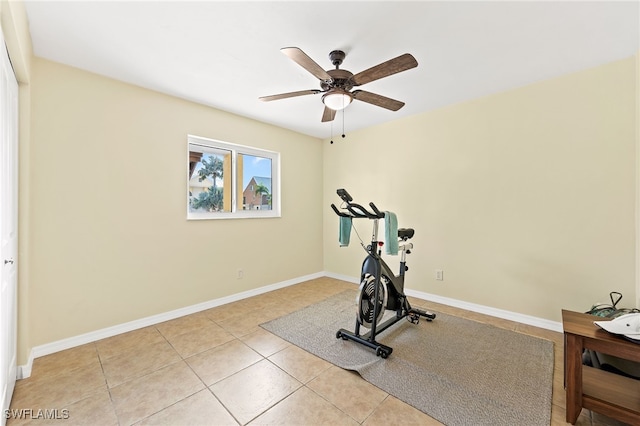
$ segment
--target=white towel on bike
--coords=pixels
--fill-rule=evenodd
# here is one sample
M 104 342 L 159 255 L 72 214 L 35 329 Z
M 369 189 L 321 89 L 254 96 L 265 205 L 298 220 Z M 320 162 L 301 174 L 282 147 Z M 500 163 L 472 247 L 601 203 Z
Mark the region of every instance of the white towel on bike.
M 397 255 L 399 250 L 398 239 L 398 230 L 397 219 L 396 214 L 385 210 L 385 253 L 389 255 Z
M 339 227 L 339 241 L 340 247 L 345 247 L 349 245 L 350 240 L 350 236 L 352 224 L 352 218 L 348 217 L 340 216 Z

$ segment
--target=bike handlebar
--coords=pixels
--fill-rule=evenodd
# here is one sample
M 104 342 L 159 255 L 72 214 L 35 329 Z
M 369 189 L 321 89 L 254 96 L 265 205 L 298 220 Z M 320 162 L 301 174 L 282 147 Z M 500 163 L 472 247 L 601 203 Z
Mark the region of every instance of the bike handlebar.
M 378 209 L 372 201 L 369 205 L 373 212 L 369 211 L 364 207 L 356 203 L 352 203 L 353 199 L 345 189 L 338 189 L 337 193 L 346 204 L 346 209 L 349 213 L 339 210 L 332 202 L 331 207 L 338 216 L 356 218 L 380 219 L 385 217 L 385 214 Z

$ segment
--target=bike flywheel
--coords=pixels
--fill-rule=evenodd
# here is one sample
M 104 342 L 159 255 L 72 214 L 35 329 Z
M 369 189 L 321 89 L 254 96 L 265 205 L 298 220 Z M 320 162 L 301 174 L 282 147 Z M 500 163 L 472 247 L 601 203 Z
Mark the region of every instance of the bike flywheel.
M 358 295 L 356 300 L 357 306 L 357 321 L 364 327 L 370 328 L 374 322 L 378 324 L 383 316 L 387 300 L 387 289 L 381 280 L 377 280 L 378 290 L 378 300 L 375 299 L 376 280 L 375 276 L 366 273 L 360 285 Z M 373 318 L 377 311 L 377 316 Z

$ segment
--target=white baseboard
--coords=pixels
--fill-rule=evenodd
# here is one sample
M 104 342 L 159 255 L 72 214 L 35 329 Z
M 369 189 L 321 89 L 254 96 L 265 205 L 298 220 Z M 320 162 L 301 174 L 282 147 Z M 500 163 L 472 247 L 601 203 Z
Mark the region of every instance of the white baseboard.
M 409 289 L 405 289 L 406 295 L 417 298 L 467 310 L 517 322 L 530 325 L 541 328 L 563 333 L 562 323 L 505 310 L 495 308 L 463 301 L 422 292 Z
M 337 279 L 343 281 L 357 284 L 361 283 L 359 279 L 355 277 L 338 274 L 330 272 L 325 272 L 324 276 L 331 278 Z
M 563 332 L 562 323 L 509 311 L 471 303 L 459 300 L 422 292 L 405 288 L 405 293 L 409 296 L 471 311 L 534 326 L 558 332 Z M 328 277 L 358 284 L 360 280 L 356 277 L 346 276 L 329 272 L 324 273 Z
M 170 311 L 87 333 L 38 346 L 32 348 L 27 364 L 18 366 L 17 373 L 17 379 L 28 378 L 31 374 L 34 359 L 43 356 L 124 333 L 160 323 L 223 305 L 307 281 L 325 276 L 323 272 L 319 272 L 269 285 L 255 289 L 208 301 Z
M 319 272 L 269 285 L 255 289 L 216 299 L 140 319 L 61 340 L 38 346 L 32 348 L 27 364 L 17 367 L 17 379 L 30 377 L 34 359 L 43 356 L 142 328 L 230 303 L 321 277 L 327 277 L 358 284 L 360 280 L 355 277 L 342 275 L 329 272 Z M 513 321 L 559 332 L 563 331 L 561 323 L 526 315 L 431 294 L 405 288 L 406 295 L 413 297 Z

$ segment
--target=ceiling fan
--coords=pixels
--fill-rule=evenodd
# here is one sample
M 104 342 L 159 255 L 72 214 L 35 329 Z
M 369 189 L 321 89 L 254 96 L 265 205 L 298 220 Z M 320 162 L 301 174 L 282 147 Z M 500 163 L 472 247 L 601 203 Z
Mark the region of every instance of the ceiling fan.
M 337 111 L 343 109 L 351 103 L 354 99 L 394 111 L 398 110 L 403 107 L 404 103 L 381 95 L 361 90 L 350 90 L 353 88 L 415 67 L 419 64 L 412 55 L 407 53 L 379 64 L 361 72 L 354 74 L 349 71 L 339 68 L 346 55 L 342 50 L 335 50 L 329 53 L 329 58 L 336 69 L 325 70 L 299 48 L 295 47 L 288 47 L 280 49 L 283 53 L 314 76 L 320 80 L 320 89 L 312 89 L 260 97 L 261 101 L 270 101 L 312 94 L 322 94 L 322 100 L 325 107 L 321 121 L 326 122 L 334 120 Z

